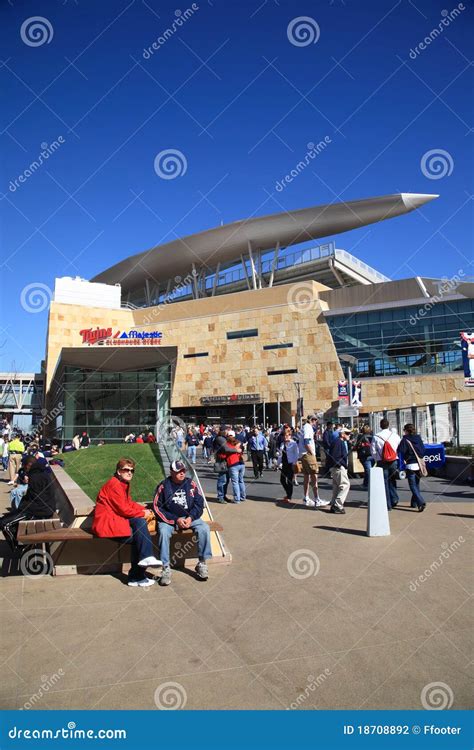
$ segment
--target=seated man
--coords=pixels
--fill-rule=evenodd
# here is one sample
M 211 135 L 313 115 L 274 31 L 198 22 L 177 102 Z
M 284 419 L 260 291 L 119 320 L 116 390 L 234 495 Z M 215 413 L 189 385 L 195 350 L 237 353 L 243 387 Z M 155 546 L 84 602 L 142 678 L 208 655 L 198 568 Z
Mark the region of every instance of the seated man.
M 159 582 L 163 587 L 171 583 L 170 556 L 170 539 L 175 530 L 192 528 L 196 533 L 198 538 L 198 549 L 199 561 L 195 569 L 197 576 L 200 580 L 208 580 L 208 567 L 205 560 L 212 558 L 209 525 L 201 519 L 204 508 L 204 501 L 195 482 L 186 476 L 186 468 L 184 463 L 180 461 L 174 461 L 170 468 L 170 476 L 161 482 L 157 487 L 153 504 L 153 508 L 156 515 L 160 539 L 160 555 L 163 565 L 162 575 Z
M 6 540 L 13 550 L 17 547 L 16 539 L 19 522 L 23 520 L 46 519 L 53 517 L 55 510 L 55 500 L 53 488 L 53 474 L 45 458 L 41 458 L 37 460 L 30 456 L 25 463 L 25 469 L 28 476 L 28 488 L 21 500 L 17 509 L 5 514 L 0 520 L 0 529 L 3 533 Z

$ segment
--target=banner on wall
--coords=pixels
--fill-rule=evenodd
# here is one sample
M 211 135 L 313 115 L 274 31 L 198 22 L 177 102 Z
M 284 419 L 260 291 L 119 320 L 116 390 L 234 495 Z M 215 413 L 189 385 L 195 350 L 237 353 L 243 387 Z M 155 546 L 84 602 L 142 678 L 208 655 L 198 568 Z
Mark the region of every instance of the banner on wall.
M 338 383 L 338 398 L 341 405 L 348 405 L 349 400 L 348 389 L 348 382 L 345 380 L 339 380 Z
M 474 332 L 469 333 L 467 332 L 461 332 L 461 345 L 463 366 L 465 381 L 465 386 L 470 387 L 474 387 Z
M 352 380 L 352 392 L 351 405 L 355 407 L 362 407 L 362 398 L 361 381 L 357 380 Z

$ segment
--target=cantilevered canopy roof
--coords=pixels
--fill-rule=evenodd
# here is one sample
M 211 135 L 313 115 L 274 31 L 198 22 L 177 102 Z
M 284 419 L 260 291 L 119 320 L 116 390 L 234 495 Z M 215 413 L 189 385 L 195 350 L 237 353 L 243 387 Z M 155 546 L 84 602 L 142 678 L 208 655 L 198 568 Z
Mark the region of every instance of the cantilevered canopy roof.
M 184 277 L 192 272 L 193 264 L 198 271 L 204 268 L 213 271 L 218 264 L 225 265 L 239 260 L 242 254 L 247 254 L 249 250 L 262 251 L 269 250 L 277 246 L 284 247 L 344 232 L 407 213 L 434 199 L 438 195 L 402 193 L 354 201 L 336 203 L 243 220 L 171 241 L 125 259 L 94 277 L 92 281 L 112 284 L 121 283 L 124 293 L 142 286 L 146 277 L 158 282 L 178 276 Z

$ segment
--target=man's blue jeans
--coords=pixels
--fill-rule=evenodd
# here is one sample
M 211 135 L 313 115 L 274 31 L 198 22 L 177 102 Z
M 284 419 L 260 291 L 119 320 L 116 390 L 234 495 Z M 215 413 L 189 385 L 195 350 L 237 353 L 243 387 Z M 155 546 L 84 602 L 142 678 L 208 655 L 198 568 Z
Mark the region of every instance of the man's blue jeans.
M 230 466 L 229 469 L 230 480 L 232 484 L 234 502 L 238 503 L 246 499 L 246 489 L 244 479 L 245 465 L 240 463 L 235 465 Z
M 197 519 L 191 523 L 191 528 L 196 532 L 198 539 L 198 552 L 199 560 L 202 561 L 212 558 L 212 554 L 210 542 L 210 532 L 209 525 L 201 519 Z M 161 521 L 158 525 L 160 543 L 160 558 L 164 566 L 170 565 L 170 540 L 175 530 L 174 524 L 169 524 Z
M 194 445 L 189 445 L 187 448 L 187 456 L 190 461 L 194 464 L 196 463 L 196 446 Z
M 396 480 L 398 469 L 398 461 L 394 461 L 389 463 L 379 462 L 377 466 L 381 466 L 383 470 L 386 494 L 387 508 L 390 510 L 398 504 L 399 498 L 396 486 Z
M 418 507 L 424 506 L 425 502 L 419 490 L 420 476 L 418 472 L 407 469 L 406 471 L 408 483 L 412 494 L 412 501 L 416 503 Z
M 219 501 L 224 499 L 227 494 L 227 492 L 229 481 L 229 475 L 227 471 L 218 474 L 217 483 L 217 498 Z
M 16 511 L 18 508 L 22 498 L 26 492 L 28 488 L 27 484 L 23 485 L 19 485 L 16 488 L 12 489 L 10 494 L 11 500 L 11 505 Z

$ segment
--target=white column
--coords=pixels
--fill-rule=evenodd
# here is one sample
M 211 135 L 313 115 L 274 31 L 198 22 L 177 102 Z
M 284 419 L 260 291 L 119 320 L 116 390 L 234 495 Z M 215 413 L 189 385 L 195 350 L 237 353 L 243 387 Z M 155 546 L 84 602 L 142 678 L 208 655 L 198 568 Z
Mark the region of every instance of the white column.
M 383 469 L 379 467 L 374 467 L 370 470 L 369 479 L 369 493 L 368 508 L 367 531 L 367 536 L 385 536 L 390 535 L 390 526 L 389 522 Z

